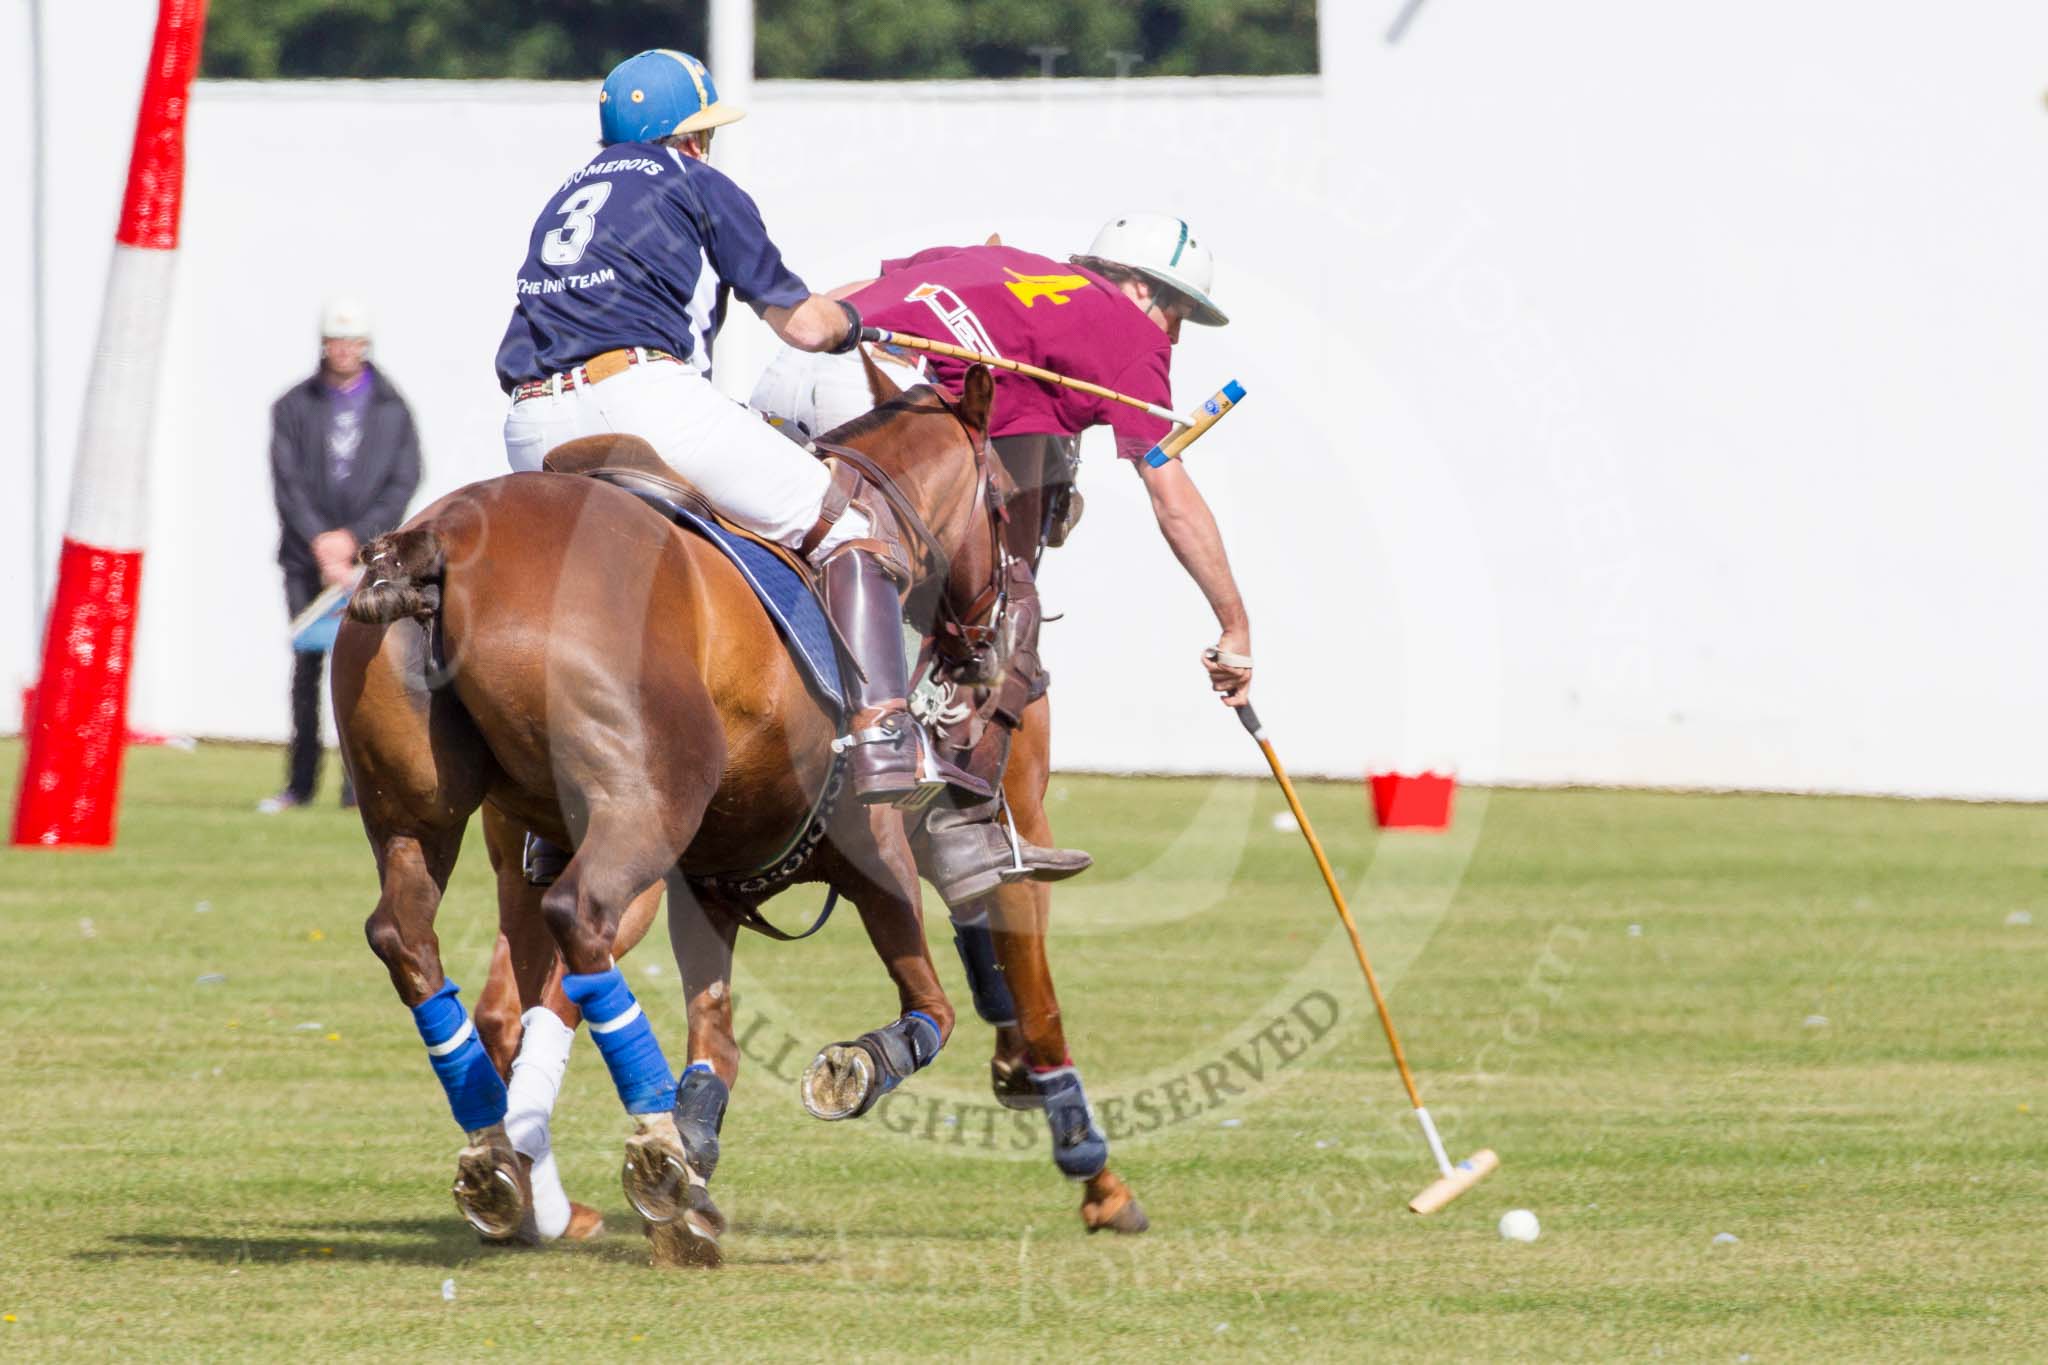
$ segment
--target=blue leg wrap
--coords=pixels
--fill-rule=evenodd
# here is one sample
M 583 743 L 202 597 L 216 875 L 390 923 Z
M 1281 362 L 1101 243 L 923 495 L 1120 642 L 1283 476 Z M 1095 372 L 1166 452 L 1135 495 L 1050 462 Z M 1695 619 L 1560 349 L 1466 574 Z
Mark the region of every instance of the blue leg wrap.
M 626 1110 L 633 1114 L 665 1113 L 673 1109 L 677 1092 L 673 1077 L 650 1024 L 616 965 L 601 973 L 565 975 L 563 990 L 582 1012 Z
M 886 1026 L 863 1035 L 857 1042 L 868 1050 L 878 1063 L 879 1086 L 876 1094 L 887 1094 L 916 1072 L 931 1064 L 937 1057 L 943 1044 L 943 1036 L 935 1020 L 922 1011 L 913 1010 Z
M 1006 1026 L 1016 1023 L 1018 1011 L 998 962 L 987 912 L 983 911 L 970 917 L 954 919 L 955 941 L 968 981 L 975 1009 L 980 1018 L 993 1025 Z
M 455 1121 L 466 1132 L 487 1128 L 503 1120 L 507 1110 L 507 1091 L 457 997 L 459 988 L 450 980 L 435 995 L 411 1009 L 421 1036 L 428 1049 L 430 1062 L 447 1095 Z
M 914 1070 L 921 1070 L 935 1061 L 943 1045 L 943 1035 L 935 1020 L 922 1011 L 914 1010 L 904 1016 L 902 1021 L 907 1027 L 915 1063 Z M 924 1025 L 921 1029 L 916 1024 Z
M 705 1061 L 686 1067 L 681 1079 L 674 1108 L 674 1117 L 687 1154 L 705 1180 L 712 1178 L 720 1155 L 719 1135 L 729 1099 L 729 1089 Z
M 1032 1072 L 1031 1083 L 1043 1101 L 1052 1140 L 1054 1161 L 1062 1173 L 1073 1179 L 1089 1179 L 1107 1167 L 1108 1142 L 1095 1123 L 1078 1073 L 1070 1065 L 1049 1072 Z

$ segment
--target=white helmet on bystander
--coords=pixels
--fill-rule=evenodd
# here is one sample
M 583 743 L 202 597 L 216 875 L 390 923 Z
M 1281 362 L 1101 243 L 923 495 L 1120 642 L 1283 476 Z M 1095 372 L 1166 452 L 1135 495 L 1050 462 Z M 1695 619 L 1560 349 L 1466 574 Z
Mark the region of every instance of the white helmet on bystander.
M 348 339 L 368 340 L 371 336 L 372 320 L 370 310 L 360 299 L 345 295 L 330 297 L 323 305 L 321 317 L 321 336 L 323 340 Z

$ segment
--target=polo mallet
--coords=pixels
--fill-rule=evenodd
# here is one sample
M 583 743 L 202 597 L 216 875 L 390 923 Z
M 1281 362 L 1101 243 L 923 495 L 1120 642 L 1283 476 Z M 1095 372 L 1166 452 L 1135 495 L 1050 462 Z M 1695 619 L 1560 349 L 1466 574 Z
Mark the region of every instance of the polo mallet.
M 1497 1154 L 1484 1148 L 1454 1166 L 1423 1100 L 1407 1062 L 1384 997 L 1332 868 L 1279 758 L 1251 706 L 1237 708 L 1238 718 L 1259 746 L 1312 853 L 1334 905 L 1345 928 L 1374 1003 L 1398 1071 L 1441 1176 L 1408 1202 L 1410 1210 L 1418 1214 L 1434 1213 L 1478 1183 L 1499 1165 Z

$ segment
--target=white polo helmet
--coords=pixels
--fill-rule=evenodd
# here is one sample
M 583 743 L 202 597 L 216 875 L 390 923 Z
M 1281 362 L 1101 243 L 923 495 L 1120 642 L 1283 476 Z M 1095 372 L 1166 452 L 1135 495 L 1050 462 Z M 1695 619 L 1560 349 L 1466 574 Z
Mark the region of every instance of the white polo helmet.
M 1098 231 L 1085 257 L 1069 258 L 1076 261 L 1090 257 L 1126 266 L 1188 297 L 1194 307 L 1187 320 L 1203 326 L 1225 326 L 1229 318 L 1208 298 L 1214 275 L 1214 254 L 1197 238 L 1185 220 L 1161 213 L 1130 213 L 1113 218 Z
M 362 300 L 351 296 L 342 295 L 330 298 L 323 305 L 321 319 L 321 335 L 323 339 L 367 339 L 371 336 L 372 322 L 370 310 Z

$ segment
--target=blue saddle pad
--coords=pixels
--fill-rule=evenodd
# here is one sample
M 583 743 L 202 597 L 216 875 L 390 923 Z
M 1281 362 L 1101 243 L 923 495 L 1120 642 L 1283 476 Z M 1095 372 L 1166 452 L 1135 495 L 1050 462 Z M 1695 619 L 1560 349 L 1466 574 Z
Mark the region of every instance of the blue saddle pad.
M 844 720 L 847 704 L 835 641 L 820 602 L 796 571 L 770 550 L 753 541 L 735 535 L 671 500 L 627 487 L 679 525 L 698 534 L 718 548 L 749 583 L 816 694 L 834 710 L 835 719 Z

